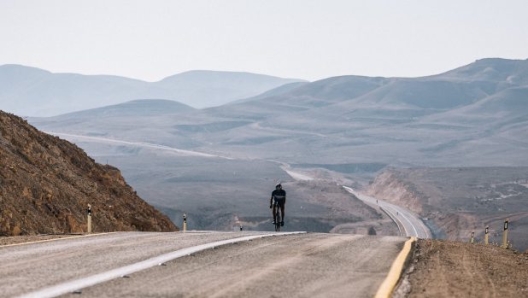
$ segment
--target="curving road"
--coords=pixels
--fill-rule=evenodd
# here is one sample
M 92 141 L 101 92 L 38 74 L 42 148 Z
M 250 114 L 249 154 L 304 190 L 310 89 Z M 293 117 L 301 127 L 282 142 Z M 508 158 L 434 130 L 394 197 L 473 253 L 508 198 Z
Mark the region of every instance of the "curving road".
M 378 289 L 406 239 L 402 237 L 388 237 L 311 233 L 295 234 L 248 232 L 163 233 L 121 232 L 29 244 L 0 247 L 0 297 L 55 297 L 59 295 L 77 297 L 82 293 L 82 297 L 272 297 L 372 297 Z M 76 291 L 71 283 L 111 274 L 157 260 L 182 250 L 188 252 L 181 257 L 171 260 L 167 259 L 130 273 L 116 276 L 91 286 L 79 283 Z M 198 252 L 189 252 L 195 247 L 221 241 L 230 241 L 236 238 L 246 241 L 218 246 Z M 64 287 L 70 285 L 69 291 L 55 292 L 51 290 Z
M 343 186 L 343 188 L 354 195 L 361 200 L 370 205 L 379 207 L 385 211 L 393 220 L 397 224 L 401 234 L 404 236 L 420 238 L 425 239 L 432 238 L 430 230 L 423 222 L 418 215 L 407 209 L 400 206 L 389 203 L 383 200 L 370 197 L 359 193 L 349 187 Z
M 146 148 L 150 149 L 167 151 L 186 156 L 195 156 L 202 157 L 213 158 L 234 159 L 230 157 L 211 154 L 196 151 L 180 149 L 163 145 L 153 143 L 128 141 L 116 139 L 100 137 L 56 132 L 46 131 L 46 133 L 60 137 L 62 137 L 72 142 L 79 141 L 95 143 L 110 144 L 119 145 L 123 145 Z

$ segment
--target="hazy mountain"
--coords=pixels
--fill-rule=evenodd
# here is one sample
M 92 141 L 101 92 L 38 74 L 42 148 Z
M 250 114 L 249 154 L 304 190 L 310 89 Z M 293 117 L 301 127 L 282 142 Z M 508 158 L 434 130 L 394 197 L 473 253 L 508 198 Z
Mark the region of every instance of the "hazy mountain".
M 20 115 L 29 116 L 49 116 L 121 103 L 137 99 L 165 99 L 177 101 L 196 108 L 200 108 L 220 105 L 243 98 L 254 96 L 287 83 L 301 81 L 294 79 L 284 79 L 270 76 L 246 73 L 207 71 L 195 71 L 174 75 L 157 82 L 148 82 L 116 76 L 98 75 L 86 75 L 62 73 L 53 73 L 40 69 L 16 65 L 1 65 L 0 70 L 0 109 Z
M 156 87 L 167 90 L 171 90 L 177 96 L 176 100 L 196 108 L 202 108 L 214 106 L 219 106 L 235 100 L 251 97 L 286 84 L 299 82 L 301 80 L 293 79 L 284 79 L 266 75 L 260 75 L 248 73 L 238 72 L 202 71 L 191 71 L 168 77 L 158 82 L 154 83 Z
M 195 110 L 194 108 L 178 102 L 169 100 L 143 99 L 139 99 L 123 103 L 109 106 L 80 111 L 57 116 L 55 119 L 60 119 L 73 118 L 89 120 L 98 117 L 135 117 L 158 116 L 168 114 L 188 113 Z
M 374 78 L 355 76 L 341 76 L 303 84 L 287 85 L 257 96 L 226 105 L 199 110 L 149 115 L 118 113 L 111 117 L 72 117 L 64 116 L 29 120 L 42 130 L 123 140 L 128 143 L 103 142 L 99 139 L 71 138 L 99 160 L 118 165 L 138 188 L 144 197 L 167 210 L 175 210 L 184 205 L 196 214 L 202 214 L 208 203 L 231 201 L 234 195 L 226 188 L 226 183 L 236 185 L 238 193 L 243 193 L 245 203 L 252 204 L 250 198 L 258 197 L 278 179 L 288 179 L 283 169 L 298 171 L 324 179 L 353 183 L 358 174 L 373 175 L 385 166 L 426 166 L 430 167 L 489 166 L 528 166 L 528 127 L 527 96 L 528 60 L 485 59 L 442 74 L 418 78 Z M 185 198 L 200 193 L 200 207 Z M 201 225 L 210 228 L 213 219 L 203 214 Z M 146 147 L 143 142 L 167 147 Z M 260 212 L 256 204 L 253 211 L 247 209 L 245 213 Z M 178 181 L 178 188 L 169 181 Z M 209 155 L 200 157 L 192 152 Z M 113 108 L 124 109 L 126 105 Z
M 39 69 L 16 65 L 2 65 L 0 69 L 0 106 L 2 110 L 25 116 L 47 116 L 113 104 L 133 99 L 146 98 L 141 95 L 148 95 L 148 83 L 136 80 L 112 76 L 89 76 L 74 74 L 55 74 Z
M 346 76 L 325 79 L 317 82 L 283 86 L 253 98 L 214 108 L 173 113 L 168 109 L 152 118 L 150 114 L 134 114 L 134 120 L 122 112 L 110 118 L 99 119 L 94 117 L 61 127 L 61 118 L 42 119 L 35 123 L 48 130 L 53 125 L 61 132 L 90 130 L 93 134 L 111 134 L 140 141 L 146 138 L 155 143 L 190 149 L 248 155 L 258 158 L 296 158 L 288 161 L 298 163 L 318 161 L 329 163 L 347 162 L 351 155 L 358 160 L 367 159 L 371 162 L 414 164 L 455 164 L 463 162 L 469 165 L 482 164 L 484 151 L 490 146 L 478 146 L 478 142 L 486 143 L 499 136 L 504 139 L 504 129 L 514 128 L 519 137 L 528 136 L 528 130 L 524 129 L 527 117 L 526 84 L 528 60 L 485 59 L 446 73 L 422 78 L 377 78 Z M 493 157 L 494 163 L 517 164 L 516 158 L 525 153 L 525 147 L 510 157 L 501 155 Z M 515 151 L 520 141 L 504 141 L 501 145 L 505 151 Z M 465 152 L 469 146 L 475 146 L 470 155 Z M 112 109 L 128 109 L 125 104 Z M 153 102 L 146 101 L 142 104 L 157 106 Z
M 230 103 L 228 103 L 228 105 L 235 104 L 237 104 L 245 102 L 252 101 L 264 98 L 281 95 L 308 83 L 309 82 L 296 82 L 292 83 L 286 84 L 276 88 L 270 90 L 256 96 L 248 98 L 241 99 Z
M 505 87 L 517 85 L 524 85 L 528 84 L 528 60 L 512 60 L 496 58 L 480 59 L 473 63 L 447 72 L 439 75 L 428 77 L 432 79 L 438 79 L 455 80 L 473 82 L 492 82 L 499 83 L 501 87 Z

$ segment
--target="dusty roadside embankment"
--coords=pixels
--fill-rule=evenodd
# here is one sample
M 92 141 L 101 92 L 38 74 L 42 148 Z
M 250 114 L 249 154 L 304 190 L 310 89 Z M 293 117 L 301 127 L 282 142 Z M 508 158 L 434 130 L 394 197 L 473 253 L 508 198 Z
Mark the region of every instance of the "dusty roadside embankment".
M 400 297 L 418 298 L 431 297 L 528 297 L 528 252 L 521 253 L 491 245 L 473 244 L 460 242 L 439 240 L 418 240 L 408 269 L 405 275 L 403 285 L 398 289 Z

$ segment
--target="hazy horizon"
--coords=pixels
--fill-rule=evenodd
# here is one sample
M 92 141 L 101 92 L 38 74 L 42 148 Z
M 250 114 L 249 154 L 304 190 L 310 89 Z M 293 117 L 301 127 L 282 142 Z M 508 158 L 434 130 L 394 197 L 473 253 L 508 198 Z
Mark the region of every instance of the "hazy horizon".
M 436 74 L 485 58 L 526 59 L 528 44 L 528 19 L 524 17 L 525 1 L 509 1 L 505 3 L 490 1 L 444 1 L 435 3 L 412 0 L 403 2 L 385 1 L 368 2 L 335 0 L 322 2 L 306 0 L 272 1 L 198 1 L 77 1 L 53 0 L 44 2 L 35 0 L 21 1 L 0 1 L 0 40 L 7 46 L 0 48 L 0 64 L 18 64 L 47 70 L 54 73 L 105 74 L 156 82 L 168 76 L 194 70 L 245 72 L 312 81 L 342 75 L 394 77 L 417 77 Z

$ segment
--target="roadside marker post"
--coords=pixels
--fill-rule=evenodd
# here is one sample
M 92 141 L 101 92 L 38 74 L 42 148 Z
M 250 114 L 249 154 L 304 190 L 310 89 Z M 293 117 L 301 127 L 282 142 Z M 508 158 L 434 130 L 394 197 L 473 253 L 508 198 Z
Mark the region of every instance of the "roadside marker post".
M 508 236 L 508 231 L 509 219 L 506 219 L 504 223 L 504 227 L 502 243 L 502 247 L 504 248 L 508 248 L 508 244 L 507 240 Z
M 470 244 L 471 242 L 473 245 L 474 241 L 474 232 L 471 232 Z
M 485 231 L 484 240 L 484 244 L 487 245 L 489 244 L 489 228 L 490 227 L 486 226 Z
M 187 228 L 187 217 L 185 213 L 183 215 L 183 232 L 186 232 Z
M 92 213 L 91 206 L 92 205 L 88 204 L 87 213 L 87 232 L 88 234 L 92 233 Z

